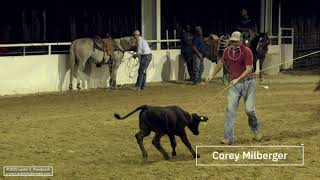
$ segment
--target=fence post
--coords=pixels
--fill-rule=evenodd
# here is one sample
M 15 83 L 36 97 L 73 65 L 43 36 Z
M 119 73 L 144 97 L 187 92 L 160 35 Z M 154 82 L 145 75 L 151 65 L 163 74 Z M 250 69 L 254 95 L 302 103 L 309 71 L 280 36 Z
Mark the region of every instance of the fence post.
M 51 45 L 48 45 L 48 55 L 51 55 Z
M 178 39 L 176 37 L 176 30 L 174 28 L 174 39 Z M 174 46 L 176 49 L 176 41 L 174 41 Z
M 168 30 L 166 30 L 166 34 L 167 44 L 167 49 L 169 49 L 169 40 L 168 42 L 169 39 Z
M 292 28 L 292 44 L 294 47 L 294 28 Z

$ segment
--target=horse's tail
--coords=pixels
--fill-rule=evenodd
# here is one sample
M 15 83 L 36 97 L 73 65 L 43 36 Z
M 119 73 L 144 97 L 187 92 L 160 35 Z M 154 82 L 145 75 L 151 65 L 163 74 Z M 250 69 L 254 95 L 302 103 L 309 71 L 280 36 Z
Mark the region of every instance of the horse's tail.
M 71 67 L 76 64 L 76 60 L 75 51 L 76 49 L 75 48 L 76 40 L 72 42 L 69 49 L 69 58 Z
M 146 105 L 142 105 L 144 106 L 140 106 L 138 107 L 134 110 L 125 116 L 123 117 L 119 117 L 121 116 L 117 113 L 114 114 L 114 116 L 115 118 L 121 120 L 119 119 L 124 119 L 128 117 L 138 111 L 141 110 L 147 109 L 148 106 Z
M 73 74 L 75 71 L 76 60 L 75 53 L 75 46 L 76 40 L 72 42 L 69 49 L 69 57 L 70 73 L 70 80 L 69 89 L 72 89 Z

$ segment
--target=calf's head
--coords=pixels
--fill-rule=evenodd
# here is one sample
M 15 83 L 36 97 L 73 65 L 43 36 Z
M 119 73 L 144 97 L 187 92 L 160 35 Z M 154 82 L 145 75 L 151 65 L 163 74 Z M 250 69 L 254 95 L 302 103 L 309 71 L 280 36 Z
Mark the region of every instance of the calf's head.
M 188 127 L 192 132 L 194 135 L 198 135 L 199 133 L 199 126 L 200 122 L 204 122 L 208 121 L 208 117 L 204 116 L 199 116 L 198 114 L 194 113 L 192 113 L 191 116 L 191 121 L 188 125 Z

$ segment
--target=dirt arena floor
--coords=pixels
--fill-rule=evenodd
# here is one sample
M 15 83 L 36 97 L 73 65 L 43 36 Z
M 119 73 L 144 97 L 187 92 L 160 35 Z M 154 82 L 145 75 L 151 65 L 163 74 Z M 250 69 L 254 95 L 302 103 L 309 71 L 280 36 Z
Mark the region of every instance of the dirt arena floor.
M 238 112 L 235 133 L 237 138 L 236 145 L 296 145 L 305 144 L 305 165 L 300 167 L 204 167 L 195 165 L 195 161 L 186 147 L 182 143 L 177 137 L 177 156 L 168 161 L 164 160 L 162 156 L 153 146 L 151 142 L 153 133 L 145 139 L 144 143 L 149 156 L 148 162 L 142 161 L 141 153 L 134 136 L 138 129 L 138 112 L 124 121 L 116 121 L 113 117 L 113 113 L 117 112 L 123 115 L 143 104 L 158 105 L 178 105 L 191 112 L 224 88 L 220 80 L 216 80 L 204 86 L 193 86 L 183 83 L 171 82 L 150 84 L 143 93 L 131 91 L 127 86 L 120 87 L 120 91 L 114 92 L 107 92 L 103 89 L 55 93 L 49 93 L 32 95 L 0 97 L 0 163 L 2 175 L 2 166 L 54 166 L 54 176 L 49 178 L 40 178 L 32 177 L 28 178 L 0 177 L 0 179 L 63 179 L 73 180 L 86 179 L 92 180 L 99 179 L 320 179 L 320 92 L 312 92 L 319 78 L 313 73 L 288 72 L 277 76 L 267 76 L 265 80 L 257 85 L 257 114 L 260 119 L 264 137 L 261 142 L 253 141 L 247 122 L 242 101 Z M 226 91 L 198 112 L 209 117 L 208 125 L 200 124 L 200 135 L 195 136 L 187 129 L 189 139 L 193 147 L 197 145 L 220 145 L 220 141 L 223 136 L 223 120 L 226 103 Z M 162 144 L 171 155 L 171 148 L 167 137 L 163 137 Z M 270 89 L 264 89 L 260 85 L 268 85 Z

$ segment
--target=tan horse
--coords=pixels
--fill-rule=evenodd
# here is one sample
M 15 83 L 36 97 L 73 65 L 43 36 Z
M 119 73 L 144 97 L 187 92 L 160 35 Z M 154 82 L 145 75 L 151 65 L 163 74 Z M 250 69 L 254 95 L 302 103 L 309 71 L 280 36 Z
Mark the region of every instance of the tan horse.
M 111 53 L 102 49 L 98 48 L 99 46 L 96 41 L 96 38 L 81 38 L 73 41 L 70 47 L 70 63 L 71 67 L 70 78 L 69 90 L 73 89 L 72 81 L 73 77 L 73 72 L 77 80 L 77 90 L 81 89 L 80 84 L 80 80 L 79 75 L 83 73 L 84 68 L 87 61 L 97 64 L 101 64 L 108 63 L 109 67 L 110 76 L 110 80 L 109 84 L 111 89 L 116 89 L 116 77 L 118 68 L 124 56 L 124 52 L 133 50 L 136 46 L 136 41 L 134 37 L 128 36 L 130 37 L 125 37 L 117 39 L 112 40 L 112 49 Z
M 229 44 L 230 35 L 223 35 L 219 37 L 217 35 L 213 34 L 212 33 L 209 37 L 205 38 L 205 41 L 207 45 L 209 53 L 206 55 L 206 57 L 213 62 L 217 63 L 222 57 L 223 55 L 224 50 Z M 228 71 L 225 65 L 223 68 L 223 78 L 222 80 L 224 84 L 227 84 L 228 80 Z

